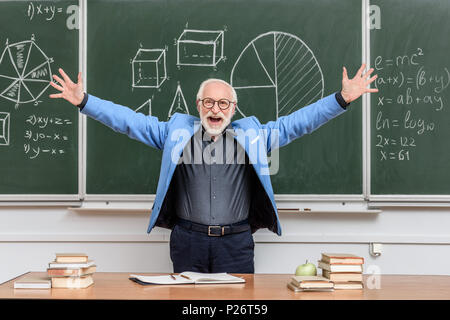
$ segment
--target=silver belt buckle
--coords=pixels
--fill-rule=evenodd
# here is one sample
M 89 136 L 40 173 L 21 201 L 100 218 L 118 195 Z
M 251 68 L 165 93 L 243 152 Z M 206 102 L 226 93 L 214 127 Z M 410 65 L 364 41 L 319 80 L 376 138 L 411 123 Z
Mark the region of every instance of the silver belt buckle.
M 224 234 L 224 227 L 218 226 L 208 226 L 208 236 L 223 236 Z M 211 234 L 211 228 L 217 228 L 221 229 L 221 234 Z

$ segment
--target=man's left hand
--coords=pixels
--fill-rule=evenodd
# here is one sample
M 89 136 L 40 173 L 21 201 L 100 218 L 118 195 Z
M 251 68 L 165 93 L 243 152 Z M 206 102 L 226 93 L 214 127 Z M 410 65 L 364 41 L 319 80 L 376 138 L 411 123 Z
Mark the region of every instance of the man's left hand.
M 342 96 L 347 103 L 349 103 L 359 98 L 363 94 L 369 92 L 378 92 L 378 89 L 373 88 L 369 88 L 369 86 L 377 77 L 377 75 L 372 76 L 370 79 L 367 79 L 374 70 L 373 68 L 369 69 L 366 73 L 362 74 L 366 66 L 367 65 L 363 64 L 362 65 L 356 74 L 354 78 L 350 79 L 348 77 L 346 68 L 344 66 L 343 69 L 342 90 L 341 92 Z

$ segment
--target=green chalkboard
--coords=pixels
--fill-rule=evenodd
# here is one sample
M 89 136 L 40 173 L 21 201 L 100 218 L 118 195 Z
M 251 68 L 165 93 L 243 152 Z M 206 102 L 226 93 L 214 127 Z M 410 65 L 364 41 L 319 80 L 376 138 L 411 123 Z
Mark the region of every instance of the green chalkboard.
M 60 195 L 78 195 L 78 111 L 65 101 L 48 98 L 49 94 L 55 91 L 49 84 L 51 74 L 56 72 L 57 67 L 62 66 L 68 74 L 73 75 L 78 72 L 78 1 L 0 1 L 0 194 L 5 195 L 21 194 Z
M 362 42 L 361 1 L 305 0 L 300 1 L 284 0 L 237 0 L 111 1 L 88 1 L 87 16 L 87 89 L 90 94 L 127 106 L 139 112 L 156 116 L 161 120 L 167 120 L 172 112 L 183 112 L 196 115 L 195 98 L 199 84 L 208 77 L 220 78 L 231 82 L 237 89 L 239 104 L 235 119 L 245 116 L 255 115 L 263 123 L 296 110 L 322 97 L 340 90 L 343 64 L 354 75 L 361 62 Z M 312 134 L 297 140 L 280 150 L 280 169 L 272 178 L 275 194 L 362 194 L 362 113 L 360 100 L 353 102 L 347 113 L 325 125 Z M 156 192 L 162 153 L 110 129 L 92 119 L 87 120 L 87 194 L 151 194 Z
M 371 2 L 371 61 L 379 77 L 377 81 L 378 93 L 372 95 L 371 104 L 371 195 L 441 195 L 450 194 L 450 150 L 448 146 L 450 110 L 448 104 L 450 97 L 449 85 L 450 81 L 450 44 L 447 40 L 450 33 L 450 25 L 448 21 L 450 14 L 450 2 L 446 0 L 438 0 L 433 2 L 416 0 L 408 1 L 395 0 L 387 1 L 375 1 Z

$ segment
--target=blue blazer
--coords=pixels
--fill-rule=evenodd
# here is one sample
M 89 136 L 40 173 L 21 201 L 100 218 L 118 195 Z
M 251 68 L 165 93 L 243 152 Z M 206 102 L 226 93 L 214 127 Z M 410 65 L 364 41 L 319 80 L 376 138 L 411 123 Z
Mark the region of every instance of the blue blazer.
M 281 116 L 277 120 L 261 124 L 255 116 L 246 117 L 230 123 L 235 132 L 234 138 L 238 141 L 245 150 L 251 162 L 259 180 L 253 193 L 249 215 L 249 222 L 253 232 L 260 228 L 266 228 L 281 236 L 281 228 L 270 177 L 270 168 L 267 155 L 270 152 L 274 153 L 277 149 L 306 134 L 310 133 L 328 121 L 346 111 L 337 101 L 334 93 L 298 110 L 286 116 Z M 131 138 L 163 151 L 158 185 L 147 231 L 148 234 L 156 226 L 168 228 L 172 228 L 175 222 L 175 215 L 170 206 L 171 202 L 169 188 L 174 171 L 182 153 L 184 147 L 201 125 L 199 118 L 191 115 L 176 113 L 167 121 L 159 121 L 157 117 L 138 113 L 127 107 L 89 95 L 88 100 L 81 112 L 86 115 L 110 127 L 115 131 L 126 134 Z

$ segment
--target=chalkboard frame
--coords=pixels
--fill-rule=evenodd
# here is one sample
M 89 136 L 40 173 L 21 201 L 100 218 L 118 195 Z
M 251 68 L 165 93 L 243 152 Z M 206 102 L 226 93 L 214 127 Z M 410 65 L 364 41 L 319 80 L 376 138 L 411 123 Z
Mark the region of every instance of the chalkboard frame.
M 371 158 L 372 154 L 371 137 L 372 127 L 371 112 L 370 112 L 372 104 L 370 94 L 369 94 L 364 97 L 363 105 L 365 105 L 365 118 L 366 136 L 364 140 L 368 150 L 364 153 L 365 159 L 365 176 L 366 176 L 364 188 L 365 188 L 365 198 L 367 201 L 369 207 L 377 208 L 386 207 L 422 207 L 430 205 L 434 207 L 450 207 L 450 195 L 442 194 L 378 194 L 372 194 L 371 181 L 372 177 L 371 168 Z M 366 51 L 366 61 L 371 61 L 371 49 L 370 28 L 364 28 Z M 370 0 L 363 0 L 367 14 L 365 14 L 367 20 L 370 13 Z
M 83 168 L 83 146 L 84 142 L 82 134 L 83 132 L 83 118 L 81 114 L 78 114 L 78 133 L 77 137 L 78 141 L 78 158 L 77 156 L 78 175 L 77 192 L 72 194 L 40 194 L 36 193 L 30 194 L 25 193 L 21 194 L 0 194 L 0 206 L 15 206 L 23 204 L 38 206 L 80 206 L 83 198 L 82 193 L 82 187 L 84 179 L 82 170 Z M 83 10 L 86 6 L 86 0 L 78 0 L 79 13 L 78 36 L 78 69 L 82 70 L 84 63 L 82 57 L 85 50 L 82 34 L 85 32 L 86 26 L 82 17 Z M 49 94 L 50 90 L 45 93 Z
M 371 194 L 371 102 L 370 93 L 362 96 L 362 116 L 363 128 L 362 181 L 362 194 L 335 194 L 331 195 L 313 194 L 276 194 L 275 199 L 282 202 L 299 201 L 365 201 L 370 206 L 390 206 L 394 205 L 415 206 L 422 206 L 430 203 L 440 206 L 449 206 L 450 195 L 382 194 Z M 59 195 L 45 194 L 18 194 L 0 195 L 0 200 L 3 204 L 25 202 L 36 202 L 60 205 L 65 201 L 72 201 L 71 203 L 76 205 L 84 201 L 124 201 L 153 202 L 155 194 L 141 195 L 103 194 L 87 194 L 86 189 L 87 147 L 87 117 L 79 113 L 78 118 L 78 169 L 78 194 Z M 80 9 L 79 40 L 79 69 L 83 71 L 83 82 L 87 84 L 87 0 L 78 0 Z M 361 0 L 362 4 L 361 20 L 362 42 L 361 62 L 367 62 L 368 68 L 370 61 L 370 31 L 367 27 L 368 14 L 371 0 Z
M 82 199 L 88 201 L 135 201 L 142 202 L 153 201 L 155 197 L 155 194 L 140 194 L 136 195 L 130 194 L 91 194 L 87 192 L 87 178 L 86 174 L 87 162 L 87 147 L 83 140 L 83 155 L 84 153 L 82 168 L 83 173 L 82 192 Z M 363 191 L 361 194 L 275 194 L 275 200 L 284 202 L 295 201 L 364 201 L 367 197 Z M 361 63 L 366 61 L 365 56 L 366 49 L 365 46 L 365 36 L 364 32 L 366 23 L 366 17 L 365 12 L 367 11 L 365 5 L 366 0 L 361 0 L 361 35 L 362 39 L 361 52 Z M 86 117 L 83 118 L 83 134 L 84 140 L 87 136 L 87 132 L 88 122 Z M 363 169 L 361 189 L 364 190 L 366 184 L 364 170 Z M 362 138 L 363 151 L 365 147 L 365 141 L 364 136 L 366 129 L 362 126 Z M 83 13 L 83 19 L 87 22 L 87 6 Z M 87 63 L 84 63 L 83 68 L 84 75 L 87 76 Z M 86 52 L 84 52 L 83 62 L 87 62 Z M 363 166 L 364 168 L 365 158 L 365 152 L 363 152 Z M 87 41 L 87 30 L 84 35 L 84 41 Z M 365 109 L 364 102 L 362 102 L 363 114 Z M 364 115 L 362 119 L 364 122 Z

